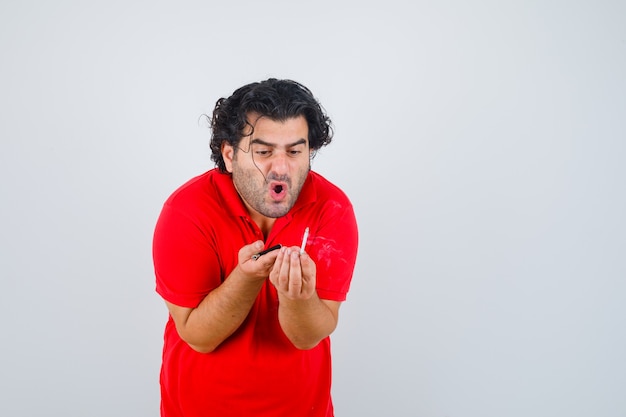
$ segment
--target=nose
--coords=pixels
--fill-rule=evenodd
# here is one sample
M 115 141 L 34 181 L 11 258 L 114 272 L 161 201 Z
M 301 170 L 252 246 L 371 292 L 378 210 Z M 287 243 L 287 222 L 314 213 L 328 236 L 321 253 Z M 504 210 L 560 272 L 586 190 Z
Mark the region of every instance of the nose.
M 289 165 L 288 163 L 287 156 L 285 152 L 276 152 L 272 159 L 271 171 L 278 175 L 282 175 L 287 173 Z

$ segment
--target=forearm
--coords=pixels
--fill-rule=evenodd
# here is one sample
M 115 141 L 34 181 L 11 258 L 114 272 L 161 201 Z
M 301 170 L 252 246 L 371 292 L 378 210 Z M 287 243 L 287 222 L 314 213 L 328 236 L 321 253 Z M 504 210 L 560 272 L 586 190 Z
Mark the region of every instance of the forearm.
M 316 294 L 308 299 L 290 299 L 286 297 L 279 297 L 279 321 L 284 333 L 294 345 L 299 349 L 310 349 L 314 347 L 323 339 L 331 334 L 335 329 L 337 325 L 339 302 L 334 302 L 322 301 Z
M 213 351 L 239 327 L 247 316 L 265 280 L 252 280 L 246 279 L 237 267 L 226 280 L 220 286 L 209 293 L 196 309 L 192 310 L 184 323 L 178 331 L 181 336 L 191 347 L 200 352 L 207 353 Z

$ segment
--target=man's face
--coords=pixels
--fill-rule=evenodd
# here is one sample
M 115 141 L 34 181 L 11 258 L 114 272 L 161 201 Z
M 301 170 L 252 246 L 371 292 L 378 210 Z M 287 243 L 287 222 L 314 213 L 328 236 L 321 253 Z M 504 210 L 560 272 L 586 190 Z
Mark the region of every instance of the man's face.
M 222 151 L 227 170 L 232 173 L 233 183 L 253 217 L 257 213 L 270 218 L 277 218 L 283 216 L 293 207 L 301 190 L 310 169 L 310 150 L 308 140 L 308 125 L 304 116 L 288 119 L 283 122 L 275 121 L 265 117 L 260 117 L 256 114 L 248 114 L 248 122 L 254 126 L 253 134 L 243 137 L 237 149 L 225 144 Z M 252 129 L 248 128 L 243 134 L 249 134 Z

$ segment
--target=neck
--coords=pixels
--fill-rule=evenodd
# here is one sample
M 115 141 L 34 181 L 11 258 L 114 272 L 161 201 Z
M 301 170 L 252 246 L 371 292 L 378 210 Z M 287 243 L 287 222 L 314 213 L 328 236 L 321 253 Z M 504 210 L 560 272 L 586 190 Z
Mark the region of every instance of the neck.
M 265 240 L 266 240 L 276 220 L 275 218 L 270 218 L 257 213 L 252 213 L 251 211 L 250 217 L 257 225 L 263 234 Z

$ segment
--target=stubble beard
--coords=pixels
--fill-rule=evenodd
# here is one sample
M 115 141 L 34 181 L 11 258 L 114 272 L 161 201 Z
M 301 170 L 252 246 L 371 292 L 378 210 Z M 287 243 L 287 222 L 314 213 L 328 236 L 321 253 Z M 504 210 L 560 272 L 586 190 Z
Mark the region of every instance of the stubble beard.
M 294 205 L 307 177 L 310 170 L 310 163 L 306 169 L 299 172 L 296 185 L 292 183 L 292 178 L 287 176 L 277 176 L 269 173 L 266 180 L 259 170 L 255 168 L 244 170 L 234 163 L 232 174 L 233 182 L 240 196 L 248 206 L 262 215 L 269 218 L 278 218 L 287 214 Z M 272 201 L 269 197 L 268 183 L 271 181 L 281 181 L 286 183 L 288 187 L 286 198 L 278 202 Z

